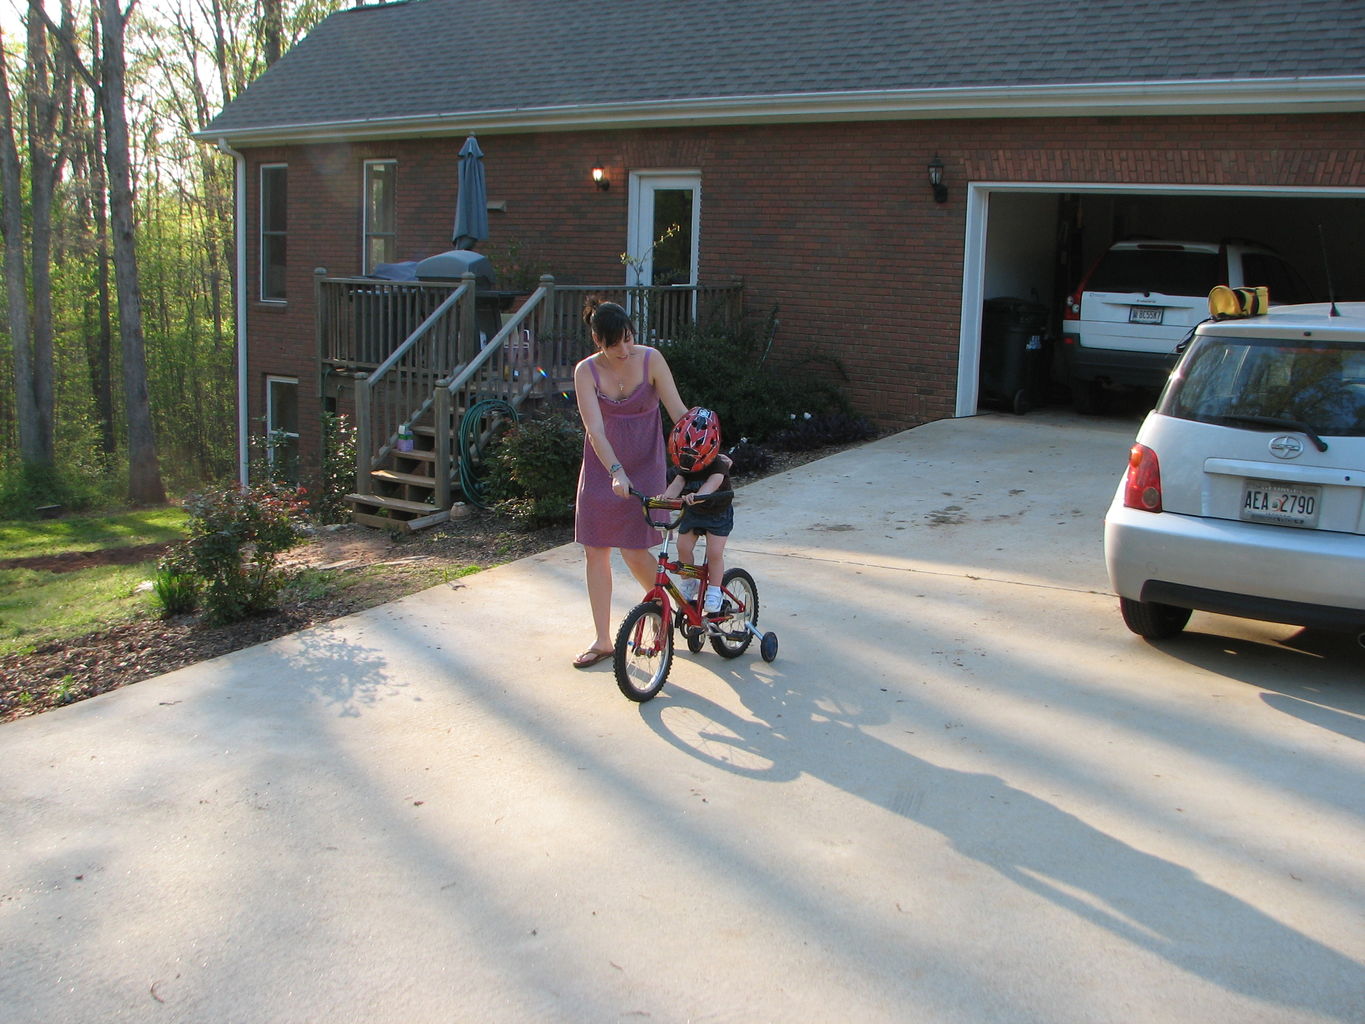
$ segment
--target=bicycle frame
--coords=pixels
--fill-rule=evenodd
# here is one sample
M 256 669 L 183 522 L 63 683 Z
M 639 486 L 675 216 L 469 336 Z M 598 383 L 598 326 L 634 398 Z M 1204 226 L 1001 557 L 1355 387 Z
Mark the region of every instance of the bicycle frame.
M 688 502 L 679 498 L 652 498 L 631 489 L 649 523 L 665 533 L 657 558 L 655 578 L 640 603 L 629 611 L 616 635 L 613 666 L 618 687 L 626 697 L 637 702 L 651 700 L 665 683 L 673 660 L 675 628 L 686 640 L 687 649 L 696 655 L 708 641 L 717 654 L 727 659 L 741 656 L 756 637 L 765 662 L 776 658 L 777 640 L 775 633 L 760 633 L 756 626 L 760 605 L 757 586 L 749 572 L 736 566 L 727 569 L 722 580 L 711 583 L 709 560 L 698 566 L 672 558 L 671 544 Z M 723 598 L 719 610 L 708 615 L 704 609 L 708 584 L 718 585 Z M 698 579 L 697 595 L 690 601 L 686 601 L 673 577 Z M 654 509 L 666 509 L 678 513 L 662 524 L 650 516 Z
M 721 620 L 745 611 L 744 603 L 721 584 L 722 599 L 730 605 L 729 610 L 708 615 L 702 610 L 709 582 L 709 561 L 694 565 L 669 558 L 670 547 L 679 522 L 684 504 L 680 499 L 652 498 L 632 490 L 633 494 L 641 500 L 645 517 L 654 526 L 664 531 L 664 538 L 658 556 L 654 586 L 643 596 L 642 601 L 655 601 L 660 603 L 665 621 L 674 622 L 674 613 L 681 615 L 684 621 L 676 623 L 680 628 L 684 626 L 707 633 L 718 631 L 712 620 Z M 685 599 L 674 581 L 673 576 L 698 579 L 697 597 L 690 602 Z M 663 509 L 680 512 L 667 523 L 656 523 L 650 516 L 651 509 Z

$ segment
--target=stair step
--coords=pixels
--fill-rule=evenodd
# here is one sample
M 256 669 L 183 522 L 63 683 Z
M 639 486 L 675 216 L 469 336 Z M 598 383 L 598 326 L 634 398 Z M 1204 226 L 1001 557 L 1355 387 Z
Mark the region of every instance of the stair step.
M 415 450 L 403 452 L 393 451 L 390 454 L 393 459 L 411 459 L 416 461 L 431 462 L 435 462 L 436 454 L 434 450 Z
M 413 513 L 421 515 L 439 511 L 435 506 L 429 503 L 417 502 L 371 494 L 356 494 L 347 494 L 346 500 L 354 505 L 365 504 L 400 512 Z
M 370 476 L 376 480 L 381 480 L 386 482 L 406 484 L 431 488 L 435 488 L 436 481 L 434 476 L 411 473 L 407 473 L 386 469 L 372 470 Z

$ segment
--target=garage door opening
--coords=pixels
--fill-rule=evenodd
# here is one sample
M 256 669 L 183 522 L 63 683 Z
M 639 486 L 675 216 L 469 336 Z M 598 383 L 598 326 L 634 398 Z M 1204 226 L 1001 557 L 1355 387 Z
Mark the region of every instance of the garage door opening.
M 1338 301 L 1365 300 L 1365 263 L 1354 256 L 1356 241 L 1365 229 L 1365 190 L 1256 189 L 1231 187 L 1199 191 L 1147 186 L 1033 185 L 980 183 L 969 186 L 957 413 L 1070 406 L 1071 396 L 1060 340 L 1064 302 L 1112 242 L 1135 238 L 1220 242 L 1232 239 L 1252 241 L 1274 249 L 1298 270 L 1317 299 L 1327 300 L 1330 286 Z M 1035 338 L 1031 326 L 1040 318 L 1047 323 L 1041 338 Z M 1117 410 L 1131 414 L 1133 402 L 1119 401 Z M 1031 390 L 1021 404 L 1017 384 Z M 1151 396 L 1137 395 L 1137 404 L 1150 405 Z

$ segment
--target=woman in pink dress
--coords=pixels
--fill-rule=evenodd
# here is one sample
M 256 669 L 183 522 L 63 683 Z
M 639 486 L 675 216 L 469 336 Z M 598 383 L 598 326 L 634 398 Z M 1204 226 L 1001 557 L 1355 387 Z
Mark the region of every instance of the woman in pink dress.
M 620 305 L 589 298 L 583 313 L 598 351 L 577 364 L 574 374 L 576 400 L 585 430 L 584 452 L 576 498 L 575 539 L 584 546 L 587 588 L 595 632 L 593 644 L 574 659 L 575 668 L 588 668 L 613 654 L 610 619 L 612 588 L 611 549 L 616 548 L 642 589 L 652 587 L 656 563 L 651 549 L 659 534 L 645 522 L 638 501 L 628 495 L 631 487 L 647 495 L 661 494 L 665 486 L 665 452 L 660 402 L 675 421 L 687 411 L 661 352 L 636 344 L 628 315 Z

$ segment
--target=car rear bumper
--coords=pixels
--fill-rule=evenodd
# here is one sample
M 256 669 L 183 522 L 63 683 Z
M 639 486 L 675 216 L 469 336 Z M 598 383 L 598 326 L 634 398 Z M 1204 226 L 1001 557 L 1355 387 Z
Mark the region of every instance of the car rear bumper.
M 1124 507 L 1119 495 L 1105 516 L 1105 561 L 1112 587 L 1122 597 L 1264 620 L 1356 632 L 1365 630 L 1365 544 L 1359 536 L 1165 513 L 1150 513 Z
M 1067 333 L 1063 339 L 1068 374 L 1072 379 L 1084 381 L 1098 381 L 1117 387 L 1147 387 L 1158 388 L 1164 385 L 1177 359 L 1175 352 L 1147 352 L 1089 347 L 1080 344 L 1076 335 Z

